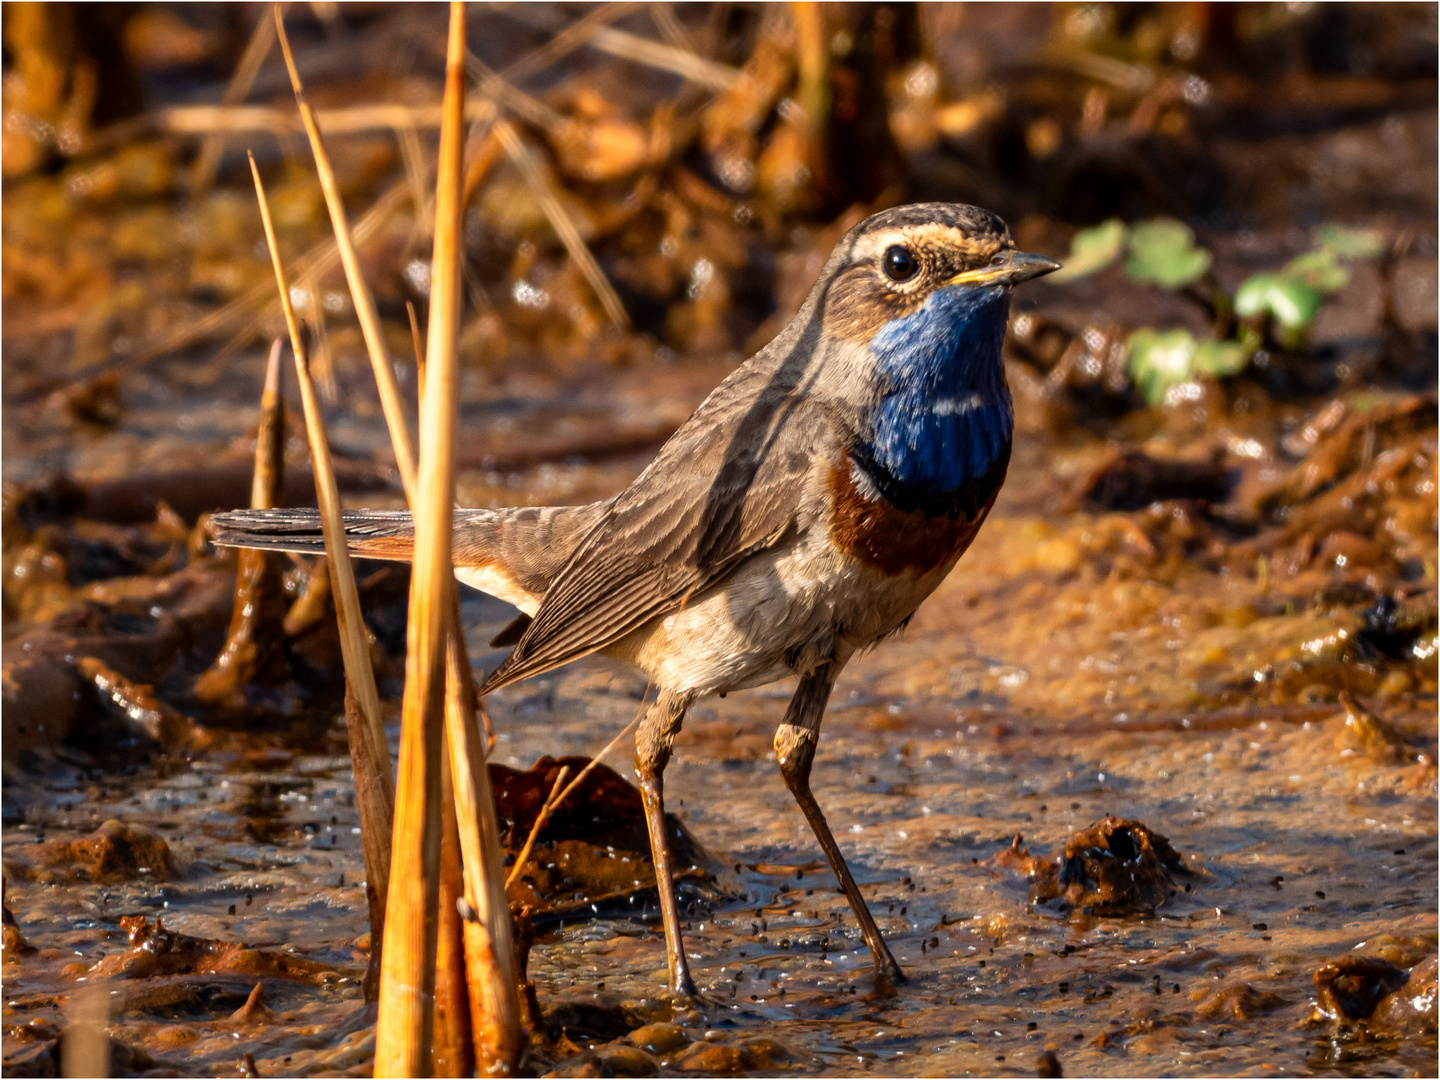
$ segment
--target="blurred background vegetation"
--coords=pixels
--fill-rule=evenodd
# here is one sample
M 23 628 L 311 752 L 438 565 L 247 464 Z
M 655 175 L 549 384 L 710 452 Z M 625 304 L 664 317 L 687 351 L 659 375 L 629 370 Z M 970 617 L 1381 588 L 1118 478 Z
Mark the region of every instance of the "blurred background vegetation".
M 559 372 L 714 355 L 737 361 L 768 340 L 795 310 L 836 238 L 865 213 L 906 200 L 976 202 L 1005 216 L 1022 246 L 1064 256 L 1078 227 L 1166 218 L 1186 223 L 1179 250 L 1203 249 L 1200 273 L 1137 291 L 1101 275 L 1099 287 L 1045 286 L 1037 300 L 1091 308 L 1031 323 L 1016 354 L 1045 378 L 1087 327 L 1127 354 L 1094 379 L 1094 363 L 1068 363 L 1062 379 L 1104 413 L 1156 401 L 1192 375 L 1227 375 L 1282 353 L 1267 382 L 1316 390 L 1391 370 L 1420 370 L 1433 356 L 1436 10 L 1423 4 L 610 4 L 476 5 L 470 34 L 479 104 L 471 144 L 466 361 L 505 375 L 514 363 Z M 242 157 L 252 147 L 267 173 L 330 400 L 364 365 L 340 272 L 324 257 L 329 228 L 265 5 L 10 3 L 4 7 L 4 272 L 6 389 L 33 398 L 61 385 L 184 355 L 197 362 L 251 348 L 280 328 Z M 301 70 L 323 121 L 398 359 L 411 356 L 404 302 L 425 305 L 430 187 L 444 13 L 439 5 L 312 4 L 288 8 Z M 1362 298 L 1381 316 L 1358 328 L 1272 280 L 1238 325 L 1233 293 L 1246 280 L 1322 248 L 1313 229 L 1336 221 L 1363 231 Z M 1349 360 L 1318 345 L 1375 333 L 1380 325 L 1430 337 Z M 1164 356 L 1129 336 L 1137 329 L 1187 332 Z M 1344 311 L 1351 274 L 1342 265 L 1325 283 Z M 1140 297 L 1097 320 L 1091 317 L 1117 289 Z M 1244 348 L 1207 354 L 1204 342 L 1229 340 Z M 491 118 L 505 117 L 516 137 L 502 140 Z

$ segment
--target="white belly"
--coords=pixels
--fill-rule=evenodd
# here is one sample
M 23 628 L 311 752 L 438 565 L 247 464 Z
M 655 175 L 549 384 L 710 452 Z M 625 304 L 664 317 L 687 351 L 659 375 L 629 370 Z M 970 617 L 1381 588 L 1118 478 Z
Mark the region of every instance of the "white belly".
M 951 568 L 953 560 L 922 576 L 909 573 L 888 577 L 836 549 L 821 530 L 809 530 L 786 547 L 755 555 L 716 588 L 693 597 L 682 609 L 654 621 L 603 651 L 641 666 L 659 688 L 700 695 L 752 687 L 811 670 L 834 655 L 844 657 L 886 635 L 908 618 Z

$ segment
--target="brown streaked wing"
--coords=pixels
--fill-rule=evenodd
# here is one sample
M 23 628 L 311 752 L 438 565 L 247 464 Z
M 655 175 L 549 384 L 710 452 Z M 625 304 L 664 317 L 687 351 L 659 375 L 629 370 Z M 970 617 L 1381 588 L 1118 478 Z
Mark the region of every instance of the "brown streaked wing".
M 782 541 L 793 525 L 807 484 L 828 450 L 839 452 L 836 422 L 822 406 L 794 392 L 781 378 L 771 382 L 757 395 L 747 392 L 742 378 L 715 395 L 680 429 L 649 468 L 620 496 L 555 581 L 514 652 L 486 679 L 482 693 L 538 674 L 612 644 L 657 617 L 678 609 L 690 596 L 716 584 L 748 556 Z

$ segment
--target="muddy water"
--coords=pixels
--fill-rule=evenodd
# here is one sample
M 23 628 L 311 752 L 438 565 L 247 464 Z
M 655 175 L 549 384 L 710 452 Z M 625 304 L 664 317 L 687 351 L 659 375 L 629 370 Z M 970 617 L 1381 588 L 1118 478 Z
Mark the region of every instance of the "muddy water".
M 690 912 L 685 943 L 705 1001 L 679 1010 L 663 993 L 664 946 L 653 918 L 592 921 L 543 928 L 528 967 L 543 1007 L 568 1022 L 569 1049 L 539 1054 L 542 1068 L 584 1069 L 586 1048 L 617 1066 L 617 1036 L 648 1021 L 676 1021 L 686 1041 L 651 1055 L 675 1069 L 907 1074 L 1034 1073 L 1048 1049 L 1069 1074 L 1427 1071 L 1436 1055 L 1433 1029 L 1354 1036 L 1353 1027 L 1313 1020 L 1316 969 L 1335 957 L 1380 952 L 1407 967 L 1436 948 L 1434 663 L 1355 658 L 1334 643 L 1356 628 L 1352 609 L 1294 600 L 1315 584 L 1186 565 L 1124 564 L 1114 514 L 1054 511 L 1056 479 L 1089 468 L 1095 448 L 1060 453 L 1022 448 L 1002 501 L 974 548 L 902 637 L 854 661 L 836 688 L 816 764 L 814 786 L 909 981 L 894 998 L 875 998 L 859 931 L 774 767 L 769 743 L 791 687 L 781 685 L 700 703 L 688 720 L 666 779 L 671 809 L 715 860 L 734 866 L 737 896 Z M 6 828 L 7 904 L 35 953 L 6 952 L 5 1019 L 39 1040 L 72 1020 L 96 985 L 131 1068 L 227 1073 L 251 1053 L 261 1075 L 367 1071 L 372 1038 L 359 991 L 368 942 L 358 827 L 340 717 L 302 749 L 279 733 L 228 750 L 120 775 L 53 762 L 25 786 L 24 822 Z M 1108 815 L 1138 820 L 1169 839 L 1189 869 L 1155 911 L 1110 918 L 1029 900 L 1031 865 L 1001 856 L 1018 834 L 1030 855 L 1059 857 L 1069 836 Z M 489 702 L 499 735 L 495 761 L 524 769 L 543 754 L 593 753 L 635 714 L 644 685 L 633 674 L 594 659 L 498 694 Z M 28 850 L 91 830 L 112 817 L 165 838 L 176 868 L 94 883 L 34 866 Z M 140 915 L 178 934 L 257 947 L 261 956 L 130 980 L 103 977 L 127 952 L 122 917 Z M 540 501 L 615 489 L 643 464 L 644 452 L 509 473 L 471 469 L 462 487 Z M 1355 680 L 1394 731 L 1378 745 L 1351 736 L 1334 691 Z M 510 617 L 505 605 L 471 595 L 464 609 L 476 669 L 491 667 L 502 654 L 484 644 Z M 272 1016 L 232 1018 L 258 981 Z M 674 376 L 672 412 L 707 372 Z M 279 968 L 284 955 L 314 962 L 300 978 Z M 629 395 L 612 389 L 607 408 L 620 412 Z M 1302 676 L 1275 676 L 1287 657 Z

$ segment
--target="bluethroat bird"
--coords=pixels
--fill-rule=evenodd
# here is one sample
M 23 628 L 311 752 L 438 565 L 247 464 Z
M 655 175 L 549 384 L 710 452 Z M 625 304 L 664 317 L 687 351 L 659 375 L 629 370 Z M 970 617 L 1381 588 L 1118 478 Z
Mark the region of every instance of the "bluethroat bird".
M 672 989 L 695 993 L 682 944 L 663 810 L 663 772 L 687 711 L 697 699 L 795 676 L 800 682 L 773 740 L 779 768 L 851 905 L 875 962 L 879 986 L 903 980 L 811 790 L 809 778 L 824 709 L 837 677 L 852 656 L 903 627 L 971 544 L 1006 477 L 1014 414 L 1000 356 L 1013 285 L 1059 268 L 1051 259 L 1016 251 L 1005 223 L 989 211 L 959 204 L 929 203 L 893 208 L 863 220 L 840 241 L 789 327 L 718 385 L 629 487 L 611 499 L 583 506 L 456 510 L 454 526 L 455 575 L 461 582 L 515 605 L 528 617 L 513 650 L 480 686 L 485 694 L 596 652 L 637 665 L 659 691 L 637 730 L 635 761 L 657 876 Z M 217 544 L 300 552 L 323 551 L 318 515 L 314 510 L 261 510 L 216 515 Z M 349 550 L 360 557 L 408 560 L 413 528 L 408 512 L 346 513 Z

